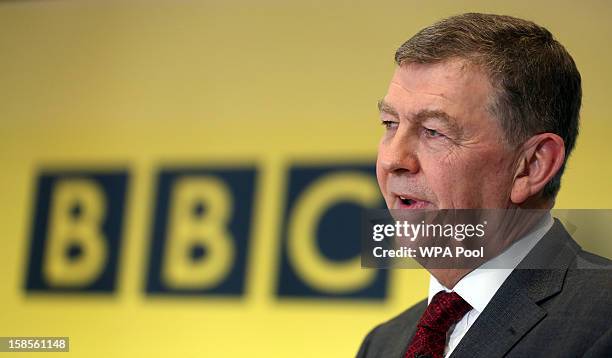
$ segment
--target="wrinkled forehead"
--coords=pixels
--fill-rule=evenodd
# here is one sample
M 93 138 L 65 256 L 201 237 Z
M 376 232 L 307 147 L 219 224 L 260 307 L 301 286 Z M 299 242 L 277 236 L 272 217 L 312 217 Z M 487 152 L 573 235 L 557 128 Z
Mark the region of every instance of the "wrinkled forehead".
M 430 64 L 414 63 L 406 63 L 396 68 L 390 83 L 389 88 L 384 100 L 395 108 L 400 114 L 408 116 L 415 111 L 419 111 L 426 107 L 437 110 L 443 110 L 457 116 L 468 114 L 475 111 L 488 111 L 494 97 L 494 90 L 488 75 L 480 67 L 462 59 L 453 59 Z

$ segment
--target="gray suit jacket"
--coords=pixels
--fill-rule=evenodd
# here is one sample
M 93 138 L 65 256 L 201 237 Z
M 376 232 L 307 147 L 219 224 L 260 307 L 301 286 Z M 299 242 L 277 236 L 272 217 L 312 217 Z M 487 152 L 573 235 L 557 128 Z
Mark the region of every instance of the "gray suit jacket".
M 506 280 L 454 350 L 450 357 L 612 357 L 612 261 L 583 251 L 567 232 L 559 221 L 555 220 L 554 225 Z M 391 320 L 376 327 L 366 336 L 358 352 L 357 357 L 381 357 L 402 358 L 416 330 L 416 326 L 427 305 L 426 299 Z M 547 267 L 544 269 L 531 269 L 534 267 Z

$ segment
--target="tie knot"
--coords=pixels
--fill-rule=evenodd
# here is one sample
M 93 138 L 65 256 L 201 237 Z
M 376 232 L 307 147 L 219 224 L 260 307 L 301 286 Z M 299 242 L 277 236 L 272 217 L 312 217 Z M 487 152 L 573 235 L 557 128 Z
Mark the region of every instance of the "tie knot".
M 435 331 L 442 333 L 446 333 L 452 325 L 457 323 L 472 307 L 460 296 L 454 292 L 438 292 L 433 298 L 420 320 L 419 325 L 423 326 Z

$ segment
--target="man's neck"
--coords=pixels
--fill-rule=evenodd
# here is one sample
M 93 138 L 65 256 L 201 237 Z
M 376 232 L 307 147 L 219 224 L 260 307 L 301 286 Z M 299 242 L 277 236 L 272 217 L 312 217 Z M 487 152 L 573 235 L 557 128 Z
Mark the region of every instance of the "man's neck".
M 453 289 L 458 282 L 471 272 L 477 269 L 475 266 L 470 268 L 428 268 L 429 273 L 441 284 L 448 289 Z M 538 236 L 537 240 L 534 241 L 530 239 L 530 241 L 537 242 L 552 225 L 553 220 L 548 211 L 547 213 L 538 219 L 538 221 L 521 235 L 510 245 L 505 249 L 508 249 L 523 239 L 532 235 Z M 495 261 L 499 259 L 496 258 L 506 251 L 504 250 L 483 265 L 487 266 L 491 260 Z M 526 249 L 524 245 L 520 245 L 524 248 L 516 247 L 522 251 L 528 251 L 531 249 Z M 523 258 L 527 253 L 528 252 L 523 252 Z M 498 266 L 501 263 L 497 262 Z M 513 265 L 516 266 L 517 262 Z M 542 231 L 539 234 L 538 231 Z
M 428 270 L 438 281 L 442 285 L 449 289 L 453 289 L 456 284 L 465 276 L 475 269 L 432 269 L 434 268 Z

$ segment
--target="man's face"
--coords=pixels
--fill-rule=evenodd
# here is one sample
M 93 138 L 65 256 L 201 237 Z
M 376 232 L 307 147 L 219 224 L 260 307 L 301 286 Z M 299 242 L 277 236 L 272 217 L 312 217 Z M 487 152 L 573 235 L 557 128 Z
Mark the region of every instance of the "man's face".
M 499 120 L 490 113 L 489 108 L 494 92 L 487 75 L 478 68 L 461 60 L 450 60 L 435 64 L 406 64 L 396 69 L 386 95 L 379 105 L 385 131 L 379 145 L 377 164 L 377 179 L 387 205 L 391 209 L 429 208 L 434 209 L 465 208 L 505 208 L 511 205 L 509 197 L 514 178 L 517 159 L 516 152 L 503 140 L 504 136 Z

